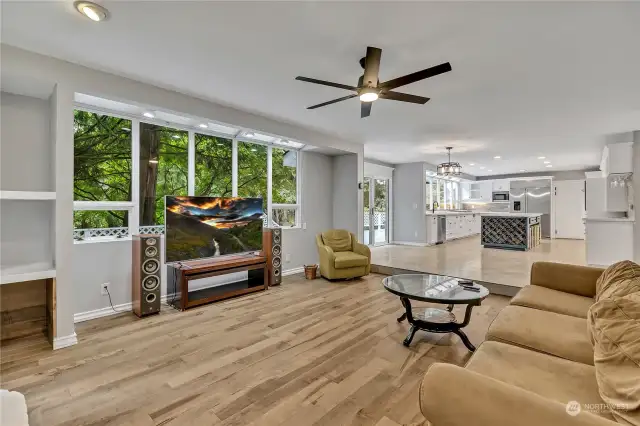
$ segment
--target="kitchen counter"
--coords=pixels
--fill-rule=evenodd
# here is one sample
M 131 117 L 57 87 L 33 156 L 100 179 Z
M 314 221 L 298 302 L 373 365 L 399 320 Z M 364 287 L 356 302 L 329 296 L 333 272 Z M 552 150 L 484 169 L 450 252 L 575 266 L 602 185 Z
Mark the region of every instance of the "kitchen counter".
M 481 229 L 481 244 L 487 248 L 496 248 L 526 251 L 536 246 L 540 243 L 541 231 L 541 218 L 542 214 L 526 213 L 497 213 L 495 214 L 485 214 L 481 215 L 482 220 Z
M 429 210 L 425 212 L 427 216 L 451 216 L 462 215 L 479 214 L 481 214 L 477 212 L 467 211 L 466 212 L 460 211 L 461 212 L 456 211 L 438 210 L 435 211 L 435 213 L 431 213 L 433 212 Z
M 625 217 L 586 217 L 582 219 L 586 221 L 601 222 L 635 222 L 633 219 Z
M 464 212 L 448 211 L 443 210 L 441 211 L 436 210 L 434 214 L 430 211 L 426 211 L 426 215 L 431 216 L 436 215 L 434 216 L 442 215 L 446 216 L 465 215 L 475 215 L 488 216 L 511 217 L 535 217 L 542 215 L 538 213 L 499 212 L 482 212 L 468 211 Z

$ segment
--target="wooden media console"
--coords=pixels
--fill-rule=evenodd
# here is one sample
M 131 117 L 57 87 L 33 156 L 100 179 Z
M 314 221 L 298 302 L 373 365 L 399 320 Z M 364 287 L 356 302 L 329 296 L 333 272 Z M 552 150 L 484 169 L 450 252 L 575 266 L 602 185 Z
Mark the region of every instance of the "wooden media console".
M 268 277 L 267 258 L 262 255 L 252 255 L 226 256 L 222 258 L 180 262 L 167 265 L 167 303 L 177 309 L 184 310 L 204 304 L 232 297 L 268 289 Z M 189 291 L 189 281 L 246 271 L 248 275 L 246 280 Z

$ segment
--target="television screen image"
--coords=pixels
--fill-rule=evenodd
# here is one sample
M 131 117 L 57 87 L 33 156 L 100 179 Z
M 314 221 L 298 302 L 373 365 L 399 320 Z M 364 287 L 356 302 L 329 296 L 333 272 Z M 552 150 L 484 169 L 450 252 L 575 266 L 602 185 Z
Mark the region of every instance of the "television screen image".
M 213 197 L 165 196 L 165 228 L 166 262 L 172 262 L 221 256 L 262 250 L 263 219 L 262 198 Z

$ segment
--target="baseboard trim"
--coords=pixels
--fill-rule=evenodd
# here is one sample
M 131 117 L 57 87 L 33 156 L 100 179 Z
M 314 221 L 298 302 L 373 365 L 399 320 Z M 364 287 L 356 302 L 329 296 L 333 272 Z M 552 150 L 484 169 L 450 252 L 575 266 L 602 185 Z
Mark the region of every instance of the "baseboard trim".
M 290 269 L 282 272 L 282 276 L 288 276 L 304 272 L 304 267 L 299 267 L 297 268 Z
M 132 312 L 132 302 L 124 303 L 123 304 L 115 305 L 114 308 L 117 312 L 112 309 L 111 306 L 90 311 L 78 313 L 74 314 L 74 323 L 82 322 L 103 317 L 119 314 L 121 313 Z M 165 304 L 167 299 L 167 295 L 161 296 L 161 303 Z
M 422 247 L 426 247 L 431 245 L 426 243 L 421 243 L 402 241 L 394 241 L 390 244 L 399 245 L 413 246 Z
M 57 337 L 54 338 L 53 343 L 53 349 L 55 350 L 64 348 L 75 345 L 79 342 L 78 341 L 76 333 L 74 332 L 73 334 L 65 336 Z

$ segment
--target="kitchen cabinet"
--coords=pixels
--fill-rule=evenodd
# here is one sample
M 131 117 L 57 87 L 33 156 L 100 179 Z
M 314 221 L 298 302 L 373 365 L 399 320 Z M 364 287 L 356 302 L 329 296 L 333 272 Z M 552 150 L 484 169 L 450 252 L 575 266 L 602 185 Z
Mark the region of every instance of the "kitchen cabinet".
M 612 179 L 615 176 L 608 176 L 605 180 L 604 190 L 605 194 L 605 210 L 608 212 L 625 212 L 629 209 L 628 194 L 628 189 L 627 185 L 623 186 L 618 185 L 614 186 L 612 184 Z
M 462 200 L 465 201 L 477 201 L 492 202 L 492 194 L 493 190 L 492 185 L 492 181 L 477 181 L 466 184 L 469 188 L 463 188 L 462 195 L 463 195 Z
M 446 217 L 447 224 L 446 235 L 446 240 L 451 240 L 461 238 L 463 238 L 480 233 L 480 214 L 466 214 L 462 213 L 460 214 L 448 214 Z
M 633 142 L 625 142 L 623 143 L 617 143 L 606 145 L 603 150 L 600 169 L 604 174 L 606 176 L 613 174 L 625 174 L 633 172 Z
M 510 189 L 510 181 L 507 179 L 501 179 L 497 180 L 494 180 L 492 186 L 493 192 L 508 192 Z
M 438 216 L 434 215 L 427 215 L 426 219 L 427 237 L 427 244 L 432 245 L 436 244 L 437 240 L 437 236 Z

